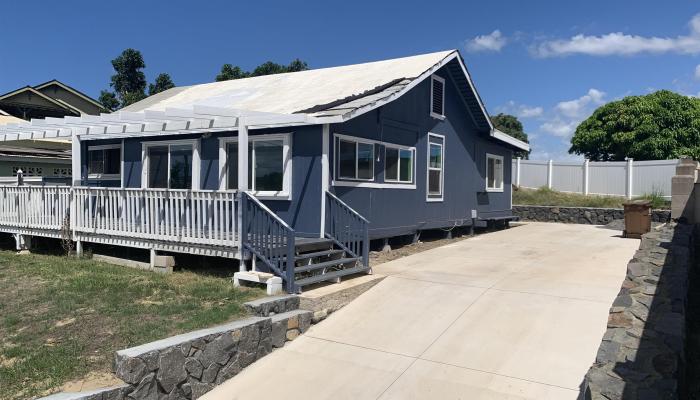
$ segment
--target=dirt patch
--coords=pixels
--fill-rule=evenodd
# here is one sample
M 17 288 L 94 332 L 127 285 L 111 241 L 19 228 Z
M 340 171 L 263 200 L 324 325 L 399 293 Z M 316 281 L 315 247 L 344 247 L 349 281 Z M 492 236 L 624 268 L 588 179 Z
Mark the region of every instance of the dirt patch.
M 60 391 L 67 392 L 77 392 L 91 390 L 119 385 L 124 383 L 111 373 L 103 372 L 90 372 L 84 378 L 66 382 L 60 389 Z
M 425 237 L 416 243 L 407 243 L 399 241 L 390 242 L 391 247 L 391 251 L 370 251 L 369 257 L 370 261 L 370 266 L 374 266 L 401 258 L 428 250 L 471 238 L 466 232 L 460 229 L 455 229 L 452 231 L 453 235 L 452 239 L 445 238 L 447 232 L 431 232 L 426 234 Z

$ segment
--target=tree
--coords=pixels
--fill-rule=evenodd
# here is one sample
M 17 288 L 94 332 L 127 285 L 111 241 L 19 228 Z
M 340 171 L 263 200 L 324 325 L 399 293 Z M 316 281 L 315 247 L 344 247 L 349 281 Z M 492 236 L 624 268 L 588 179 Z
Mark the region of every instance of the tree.
M 491 117 L 491 121 L 495 128 L 513 137 L 526 143 L 529 143 L 528 136 L 524 131 L 523 126 L 516 116 L 500 113 L 499 114 Z M 518 151 L 515 154 L 516 157 L 521 157 L 524 159 L 528 159 L 530 152 Z
M 175 85 L 172 80 L 169 74 L 165 73 L 160 73 L 156 78 L 154 83 L 149 85 L 149 96 L 156 94 L 175 87 Z
M 221 69 L 221 71 L 215 78 L 217 82 L 222 81 L 238 79 L 244 78 L 248 77 L 248 73 L 242 70 L 239 66 L 235 66 L 235 67 L 230 64 L 224 64 Z
M 223 64 L 221 71 L 216 77 L 216 81 L 221 81 L 245 78 L 249 77 L 301 71 L 308 70 L 308 64 L 300 59 L 295 59 L 287 66 L 268 61 L 259 65 L 251 72 L 244 71 L 238 66 L 233 66 L 230 64 Z
M 98 99 L 98 101 L 102 104 L 104 108 L 110 111 L 114 111 L 119 108 L 119 101 L 114 93 L 106 90 L 102 90 Z
M 595 110 L 591 116 L 580 124 L 571 140 L 569 152 L 582 155 L 591 160 L 600 161 L 619 161 L 631 158 L 638 160 L 671 159 L 686 155 L 700 160 L 700 99 L 685 96 L 666 90 L 662 90 L 647 95 L 626 97 L 621 100 L 608 103 Z

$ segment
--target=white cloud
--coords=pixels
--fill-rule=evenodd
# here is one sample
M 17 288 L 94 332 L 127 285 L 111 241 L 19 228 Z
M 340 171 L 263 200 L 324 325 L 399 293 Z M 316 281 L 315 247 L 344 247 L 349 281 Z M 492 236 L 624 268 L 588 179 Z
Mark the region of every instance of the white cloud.
M 503 36 L 501 32 L 498 29 L 489 34 L 477 36 L 467 41 L 465 45 L 465 49 L 470 52 L 492 51 L 497 52 L 501 50 L 507 43 L 507 38 Z
M 572 136 L 574 132 L 580 121 L 564 121 L 558 118 L 556 118 L 548 122 L 543 123 L 540 127 L 541 130 L 552 135 L 559 137 L 568 137 Z
M 519 118 L 533 118 L 541 116 L 545 110 L 541 107 L 537 106 L 530 106 L 522 104 L 519 104 L 512 100 L 510 100 L 503 106 L 497 107 L 495 111 L 499 112 L 514 115 Z
M 598 56 L 617 55 L 631 55 L 643 53 L 658 54 L 666 53 L 695 54 L 700 53 L 700 14 L 696 14 L 689 22 L 690 30 L 689 35 L 672 37 L 649 37 L 626 34 L 619 32 L 610 33 L 598 36 L 592 36 L 579 34 L 567 39 L 560 39 L 545 41 L 533 46 L 531 50 L 534 55 L 541 57 L 566 56 L 576 54 L 581 54 Z
M 587 94 L 573 100 L 560 102 L 554 107 L 558 112 L 569 118 L 578 118 L 588 111 L 588 105 L 597 105 L 602 104 L 605 93 L 596 89 L 592 88 L 587 93 Z

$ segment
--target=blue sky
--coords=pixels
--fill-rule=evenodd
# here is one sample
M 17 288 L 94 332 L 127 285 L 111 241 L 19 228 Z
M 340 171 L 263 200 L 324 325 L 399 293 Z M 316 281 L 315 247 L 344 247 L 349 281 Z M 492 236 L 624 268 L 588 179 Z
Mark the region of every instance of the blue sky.
M 314 68 L 376 60 L 454 48 L 460 50 L 490 113 L 507 112 L 519 115 L 532 139 L 534 159 L 567 159 L 569 138 L 578 122 L 587 117 L 600 104 L 632 94 L 644 94 L 657 89 L 669 89 L 693 96 L 700 91 L 700 26 L 700 3 L 684 0 L 663 2 L 646 0 L 570 1 L 372 1 L 356 0 L 352 2 L 312 1 L 299 2 L 167 1 L 136 1 L 102 2 L 88 1 L 40 2 L 14 1 L 3 2 L 0 23 L 4 33 L 0 63 L 0 93 L 57 78 L 95 97 L 108 86 L 112 72 L 110 61 L 128 46 L 143 52 L 149 82 L 160 72 L 168 72 L 178 86 L 212 81 L 223 63 L 234 63 L 248 70 L 267 60 L 285 63 L 298 56 Z

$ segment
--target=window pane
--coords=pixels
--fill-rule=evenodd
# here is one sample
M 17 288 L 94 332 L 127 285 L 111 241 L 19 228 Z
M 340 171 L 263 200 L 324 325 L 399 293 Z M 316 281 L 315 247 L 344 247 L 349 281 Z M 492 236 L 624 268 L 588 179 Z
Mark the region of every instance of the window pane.
M 385 180 L 398 180 L 398 171 L 399 153 L 398 149 L 389 148 L 385 148 Z
M 120 148 L 113 148 L 104 150 L 105 158 L 104 174 L 120 174 L 121 158 L 121 154 Z
M 148 151 L 149 156 L 148 161 L 148 188 L 168 188 L 167 181 L 168 173 L 167 169 L 168 161 L 168 146 L 158 146 L 156 147 L 149 147 Z
M 238 170 L 237 166 L 238 162 L 238 144 L 235 142 L 227 144 L 227 189 L 237 189 L 238 185 Z
M 283 140 L 271 140 L 269 141 L 254 141 L 255 161 L 255 183 L 254 187 L 256 191 L 283 191 Z
M 442 147 L 436 144 L 430 144 L 430 157 L 429 168 L 442 168 Z
M 100 174 L 104 173 L 104 150 L 89 150 L 88 153 L 88 174 Z
M 400 167 L 400 181 L 407 182 L 412 182 L 413 162 L 413 151 L 409 150 L 402 149 L 400 152 L 400 160 L 401 158 Z
M 428 193 L 431 194 L 437 194 L 437 195 L 441 194 L 441 170 L 429 170 L 428 175 L 429 179 L 428 180 Z
M 501 188 L 502 188 L 503 175 L 503 171 L 502 160 L 500 159 L 496 159 L 495 162 L 495 187 L 500 189 Z
M 494 188 L 495 186 L 495 170 L 494 172 L 495 163 L 493 158 L 488 158 L 487 161 L 487 187 L 490 188 Z
M 342 140 L 339 140 L 338 151 L 338 159 L 339 177 L 344 178 L 349 178 L 353 179 L 356 178 L 355 170 L 356 164 L 356 147 L 355 143 Z
M 175 189 L 191 189 L 192 175 L 192 145 L 174 145 L 170 147 L 170 188 Z
M 374 144 L 358 143 L 358 179 L 372 179 L 374 175 L 373 165 L 374 153 Z

